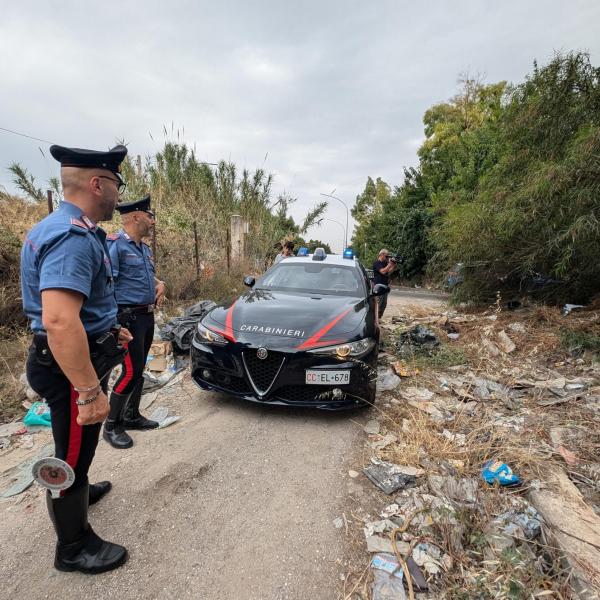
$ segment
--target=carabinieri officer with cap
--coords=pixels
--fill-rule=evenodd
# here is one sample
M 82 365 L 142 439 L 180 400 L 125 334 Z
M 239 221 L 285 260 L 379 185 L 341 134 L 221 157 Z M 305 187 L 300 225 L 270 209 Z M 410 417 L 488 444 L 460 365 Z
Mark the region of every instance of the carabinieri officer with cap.
M 115 448 L 122 449 L 132 447 L 133 441 L 126 430 L 146 430 L 158 427 L 158 423 L 141 415 L 139 409 L 143 386 L 143 371 L 154 336 L 154 308 L 162 302 L 165 290 L 164 283 L 155 277 L 155 269 L 151 248 L 142 240 L 150 234 L 156 220 L 150 206 L 150 195 L 138 201 L 119 205 L 115 209 L 121 214 L 122 228 L 118 233 L 109 235 L 107 239 L 115 284 L 115 293 L 119 311 L 118 322 L 131 331 L 133 339 L 128 345 L 128 352 L 120 375 L 115 384 L 110 397 L 110 414 L 104 426 L 103 438 Z
M 49 404 L 56 457 L 67 462 L 75 472 L 74 483 L 56 498 L 47 493 L 47 507 L 58 538 L 54 564 L 58 570 L 97 573 L 117 568 L 127 560 L 125 547 L 101 539 L 88 524 L 88 506 L 98 501 L 112 487 L 109 481 L 89 486 L 88 473 L 97 445 L 102 422 L 108 414 L 109 406 L 106 394 L 108 374 L 115 365 L 122 361 L 126 351 L 118 344 L 131 341 L 128 330 L 117 328 L 117 306 L 105 232 L 96 223 L 111 219 L 119 197 L 125 186 L 119 171 L 128 150 L 118 145 L 107 152 L 69 148 L 53 145 L 49 151 L 61 165 L 61 176 L 64 198 L 57 209 L 34 226 L 26 237 L 21 254 L 21 280 L 24 311 L 31 321 L 34 338 L 28 357 L 26 370 L 29 384 Z

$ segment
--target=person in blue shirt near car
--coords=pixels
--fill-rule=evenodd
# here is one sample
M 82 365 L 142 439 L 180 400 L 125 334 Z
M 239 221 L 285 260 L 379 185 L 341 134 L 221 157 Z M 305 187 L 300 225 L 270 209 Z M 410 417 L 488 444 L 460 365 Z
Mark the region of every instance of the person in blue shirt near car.
M 126 186 L 120 174 L 120 165 L 127 153 L 125 146 L 117 146 L 107 152 L 69 148 L 53 145 L 49 152 L 61 165 L 61 180 L 65 200 L 28 232 L 21 251 L 21 282 L 23 306 L 34 334 L 26 365 L 28 383 L 49 404 L 56 457 L 68 463 L 75 473 L 74 482 L 55 499 L 47 492 L 47 507 L 58 538 L 54 564 L 58 570 L 97 573 L 116 568 L 125 562 L 128 553 L 123 546 L 102 540 L 88 524 L 88 508 L 111 489 L 110 481 L 89 485 L 88 472 L 97 446 L 101 425 L 110 410 L 106 394 L 108 374 L 125 353 L 120 344 L 132 340 L 129 331 L 117 329 L 117 307 L 105 232 L 96 223 L 111 219 L 120 194 Z
M 128 345 L 128 350 L 121 373 L 115 384 L 110 397 L 110 411 L 103 430 L 103 438 L 116 449 L 126 449 L 134 444 L 126 430 L 146 430 L 158 427 L 158 423 L 141 415 L 139 411 L 143 385 L 143 371 L 154 334 L 154 308 L 162 302 L 165 290 L 165 283 L 155 278 L 155 269 L 151 248 L 142 240 L 151 234 L 155 221 L 154 213 L 150 209 L 150 195 L 140 200 L 117 206 L 116 210 L 120 213 L 123 227 L 118 233 L 109 235 L 107 239 L 115 284 L 115 294 L 118 306 L 118 322 L 132 332 L 133 339 Z

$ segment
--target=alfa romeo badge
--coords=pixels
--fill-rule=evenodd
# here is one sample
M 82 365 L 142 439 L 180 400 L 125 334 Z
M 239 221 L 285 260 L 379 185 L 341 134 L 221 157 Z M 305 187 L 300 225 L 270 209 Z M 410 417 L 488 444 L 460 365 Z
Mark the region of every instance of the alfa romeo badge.
M 50 490 L 53 498 L 59 497 L 61 491 L 69 488 L 73 483 L 75 479 L 75 474 L 71 466 L 63 460 L 53 457 L 49 457 L 41 459 L 34 463 L 32 470 L 33 477 L 38 484 Z

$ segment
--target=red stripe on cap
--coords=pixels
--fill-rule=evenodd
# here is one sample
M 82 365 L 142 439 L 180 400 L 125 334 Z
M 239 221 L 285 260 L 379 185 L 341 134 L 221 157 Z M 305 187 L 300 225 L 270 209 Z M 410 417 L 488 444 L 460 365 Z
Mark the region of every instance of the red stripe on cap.
M 123 365 L 123 371 L 122 378 L 114 388 L 114 391 L 118 393 L 122 393 L 125 388 L 129 383 L 132 379 L 133 375 L 133 367 L 130 353 L 127 351 Z M 128 342 L 123 344 L 128 349 Z
M 66 462 L 75 470 L 79 458 L 82 438 L 82 427 L 77 423 L 78 409 L 76 402 L 79 394 L 74 390 L 73 386 L 70 386 L 70 419 L 69 438 L 67 451 Z
M 314 347 L 318 346 L 320 338 L 322 337 L 340 321 L 351 309 L 349 308 L 342 313 L 336 317 L 326 325 L 323 327 L 303 343 L 297 347 L 297 350 L 303 350 Z M 327 342 L 327 344 L 332 343 L 336 343 L 334 342 Z

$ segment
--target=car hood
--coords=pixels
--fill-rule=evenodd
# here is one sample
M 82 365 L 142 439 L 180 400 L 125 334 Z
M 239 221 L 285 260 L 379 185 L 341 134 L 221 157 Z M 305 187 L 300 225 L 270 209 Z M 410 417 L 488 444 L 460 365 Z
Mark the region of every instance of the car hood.
M 232 303 L 216 307 L 202 321 L 204 325 L 216 329 L 232 341 L 253 344 L 267 344 L 271 347 L 293 347 L 297 349 L 308 349 L 335 343 L 347 341 L 360 336 L 367 310 L 367 301 L 363 298 L 342 297 L 329 295 L 317 296 L 306 294 L 295 294 L 262 290 L 253 290 L 244 294 Z

